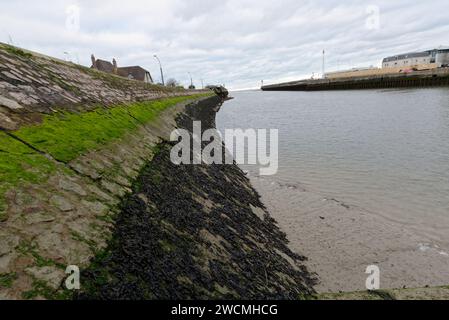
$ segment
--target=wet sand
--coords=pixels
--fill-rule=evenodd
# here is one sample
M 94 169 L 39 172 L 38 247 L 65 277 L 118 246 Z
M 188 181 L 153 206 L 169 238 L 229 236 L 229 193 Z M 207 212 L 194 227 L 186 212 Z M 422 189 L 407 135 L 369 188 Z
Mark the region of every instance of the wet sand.
M 449 285 L 449 236 L 418 234 L 414 227 L 393 221 L 374 212 L 333 199 L 314 191 L 307 190 L 304 186 L 283 184 L 270 177 L 251 177 L 251 182 L 261 195 L 262 201 L 287 235 L 290 242 L 289 246 L 294 252 L 308 257 L 307 267 L 317 273 L 320 281 L 316 288 L 317 292 L 342 292 L 365 290 L 366 276 L 365 271 L 368 265 L 378 265 L 381 271 L 381 289 L 405 288 Z

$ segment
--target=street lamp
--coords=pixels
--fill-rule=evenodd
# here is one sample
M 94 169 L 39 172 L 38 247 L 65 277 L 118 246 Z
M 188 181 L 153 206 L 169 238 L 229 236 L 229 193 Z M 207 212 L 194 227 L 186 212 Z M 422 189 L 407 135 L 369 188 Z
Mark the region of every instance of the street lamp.
M 64 52 L 66 62 L 70 62 L 70 54 L 68 52 Z
M 157 55 L 154 55 L 154 58 L 158 61 L 160 68 L 162 83 L 163 86 L 165 86 L 163 71 L 161 62 Z
M 325 50 L 323 50 L 323 54 L 322 69 L 322 78 L 324 79 L 326 78 L 325 71 L 325 54 L 326 54 Z
M 190 72 L 188 72 L 191 82 L 191 86 L 189 87 L 193 88 L 193 81 L 192 76 Z

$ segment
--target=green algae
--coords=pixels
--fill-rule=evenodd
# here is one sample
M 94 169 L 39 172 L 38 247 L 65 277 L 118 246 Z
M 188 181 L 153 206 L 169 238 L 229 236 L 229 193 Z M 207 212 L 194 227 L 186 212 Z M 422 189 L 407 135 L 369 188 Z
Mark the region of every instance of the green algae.
M 22 128 L 14 134 L 34 147 L 50 155 L 57 160 L 66 163 L 78 157 L 88 151 L 94 150 L 103 146 L 107 143 L 122 137 L 127 133 L 155 119 L 164 110 L 181 102 L 199 97 L 197 96 L 187 96 L 147 102 L 141 102 L 128 105 L 123 105 L 110 108 L 99 108 L 91 112 L 77 113 L 62 112 L 58 114 L 46 116 L 41 124 Z
M 5 50 L 12 55 L 20 57 L 27 59 L 30 59 L 32 56 L 32 54 L 14 46 L 9 45 L 5 44 L 1 44 L 0 47 L 1 48 Z
M 18 185 L 25 183 L 36 183 L 47 177 L 56 167 L 54 163 L 41 154 L 37 152 L 3 132 L 0 132 L 0 222 L 6 218 L 6 205 L 4 197 L 6 191 L 13 188 Z
M 5 274 L 0 274 L 0 288 L 11 288 L 13 283 L 17 278 L 17 277 L 16 273 L 9 273 Z
M 47 300 L 69 300 L 72 296 L 72 292 L 66 289 L 60 289 L 56 290 L 48 286 L 46 282 L 35 278 L 33 280 L 32 289 L 28 291 L 22 292 L 22 299 L 27 300 L 39 299 L 43 298 Z
M 127 105 L 121 105 L 109 108 L 100 107 L 92 111 L 79 113 L 59 112 L 52 115 L 46 115 L 41 124 L 23 127 L 13 132 L 0 132 L 0 221 L 6 220 L 7 207 L 5 197 L 6 192 L 18 186 L 46 181 L 50 174 L 57 169 L 58 165 L 52 158 L 60 162 L 67 163 L 88 152 L 100 149 L 109 143 L 120 139 L 127 133 L 137 129 L 142 125 L 156 120 L 162 111 L 179 103 L 199 98 L 211 94 L 199 94 L 190 96 L 176 97 L 153 101 L 135 103 Z

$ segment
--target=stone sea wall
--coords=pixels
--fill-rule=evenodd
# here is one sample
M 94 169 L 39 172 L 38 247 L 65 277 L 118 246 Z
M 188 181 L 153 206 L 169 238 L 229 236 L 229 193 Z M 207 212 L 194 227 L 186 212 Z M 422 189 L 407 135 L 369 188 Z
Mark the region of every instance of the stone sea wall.
M 77 294 L 77 299 L 135 299 L 174 299 L 178 300 L 193 299 L 301 299 L 314 292 L 315 277 L 304 267 L 304 258 L 288 249 L 286 235 L 282 233 L 261 202 L 259 196 L 242 170 L 236 165 L 174 165 L 169 158 L 173 143 L 165 141 L 158 145 L 158 150 L 152 160 L 145 165 L 131 188 L 132 192 L 124 198 L 117 216 L 112 238 L 107 247 L 93 261 L 92 265 L 82 272 L 82 290 Z M 176 116 L 177 127 L 192 132 L 193 121 L 201 121 L 203 131 L 215 127 L 215 116 L 220 104 L 220 98 L 214 97 L 188 105 L 185 111 Z
M 175 117 L 192 101 L 204 99 L 214 94 L 205 92 L 163 88 L 113 76 L 6 45 L 0 45 L 0 299 L 50 299 L 70 297 L 72 293 L 63 291 L 62 284 L 66 276 L 65 271 L 68 265 L 86 266 L 92 258 L 105 247 L 112 234 L 115 214 L 123 196 L 131 191 L 130 187 L 142 168 L 153 156 L 156 144 L 167 138 L 176 126 Z
M 30 299 L 41 298 L 52 299 L 69 297 L 70 293 L 64 291 L 63 283 L 67 266 L 72 265 L 83 267 L 104 248 L 111 237 L 115 226 L 114 218 L 124 195 L 131 192 L 131 186 L 141 169 L 153 156 L 158 143 L 169 138 L 170 134 L 176 127 L 174 119 L 177 114 L 183 111 L 186 105 L 194 99 L 173 106 L 160 114 L 156 120 L 141 126 L 98 149 L 91 150 L 66 163 L 56 161 L 30 149 L 26 150 L 27 156 L 32 156 L 34 160 L 31 164 L 24 163 L 28 172 L 32 173 L 43 169 L 37 159 L 47 160 L 52 169 L 39 175 L 37 180 L 30 181 L 22 180 L 7 190 L 4 196 L 6 204 L 5 213 L 0 220 L 0 280 L 4 279 L 4 285 L 0 282 L 0 298 L 15 299 Z M 21 154 L 19 158 L 26 156 Z M 0 186 L 6 182 L 2 181 Z
M 171 132 L 177 128 L 191 129 L 193 120 L 201 120 L 205 128 L 214 128 L 215 115 L 228 94 L 224 88 L 215 88 L 214 92 L 170 89 L 121 78 L 9 46 L 0 44 L 0 299 L 91 299 L 232 298 L 285 298 L 294 299 L 313 292 L 314 279 L 302 265 L 303 258 L 289 251 L 285 236 L 271 219 L 249 181 L 237 166 L 174 166 L 169 159 Z M 69 265 L 81 268 L 81 291 L 74 293 L 65 287 L 66 269 Z
M 0 129 L 17 130 L 21 125 L 35 123 L 39 121 L 43 114 L 51 114 L 57 110 L 78 111 L 85 111 L 99 106 L 108 106 L 129 102 L 144 101 L 168 97 L 188 95 L 196 91 L 166 88 L 137 81 L 131 81 L 120 77 L 59 60 L 54 58 L 33 53 L 0 43 Z

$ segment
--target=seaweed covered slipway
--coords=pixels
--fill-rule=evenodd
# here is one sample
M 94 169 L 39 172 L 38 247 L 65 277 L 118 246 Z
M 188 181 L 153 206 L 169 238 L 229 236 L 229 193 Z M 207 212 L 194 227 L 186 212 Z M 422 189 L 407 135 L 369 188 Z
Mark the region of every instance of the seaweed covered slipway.
M 224 100 L 220 92 L 171 89 L 121 78 L 0 43 L 0 299 L 184 299 L 199 298 L 298 299 L 314 292 L 315 277 L 303 265 L 304 258 L 288 250 L 286 238 L 269 215 L 243 172 L 235 165 L 174 165 L 170 160 L 170 133 L 178 127 L 192 131 L 192 121 L 202 121 L 203 130 L 215 127 L 215 116 Z M 68 267 L 72 270 L 80 269 L 80 288 L 67 288 Z

